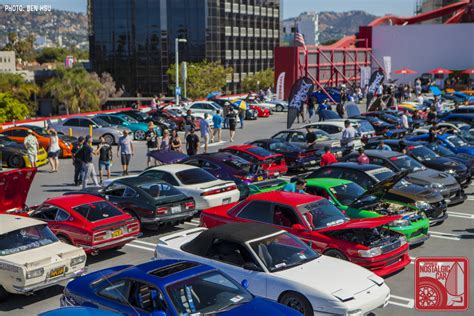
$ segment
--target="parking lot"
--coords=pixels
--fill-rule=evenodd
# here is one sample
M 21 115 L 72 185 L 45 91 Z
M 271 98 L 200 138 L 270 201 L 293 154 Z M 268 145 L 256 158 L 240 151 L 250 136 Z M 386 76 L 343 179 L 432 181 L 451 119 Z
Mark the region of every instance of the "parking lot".
M 466 190 L 469 199 L 463 204 L 448 209 L 449 218 L 446 222 L 431 229 L 431 238 L 422 245 L 411 250 L 412 264 L 408 265 L 404 270 L 385 279 L 391 289 L 392 296 L 390 303 L 385 309 L 374 311 L 378 315 L 411 315 L 420 314 L 414 308 L 414 259 L 421 256 L 463 256 L 474 261 L 474 184 Z M 159 233 L 146 231 L 140 239 L 132 242 L 119 251 L 108 251 L 88 258 L 88 266 L 89 272 L 112 266 L 124 264 L 137 264 L 147 261 L 153 256 L 154 246 L 160 236 L 180 230 L 195 228 L 199 225 L 199 218 L 194 219 L 180 226 L 164 228 Z M 65 192 L 79 189 L 71 185 L 73 181 L 73 168 L 70 160 L 60 160 L 60 172 L 49 174 L 49 166 L 41 167 L 34 181 L 26 203 L 31 206 L 40 203 L 49 197 L 60 195 Z M 39 292 L 32 296 L 13 296 L 6 302 L 0 305 L 0 315 L 32 315 L 58 307 L 62 286 L 56 286 Z M 286 114 L 278 113 L 268 118 L 261 118 L 256 121 L 246 121 L 244 130 L 238 129 L 234 144 L 240 144 L 248 141 L 271 136 L 277 132 L 286 128 Z M 132 159 L 131 168 L 132 173 L 138 173 L 146 167 L 146 148 L 144 143 L 135 143 L 135 155 Z M 120 165 L 116 157 L 112 169 L 112 173 L 115 177 L 120 174 Z M 225 142 L 218 144 L 211 144 L 210 151 L 215 151 L 231 143 Z M 228 141 L 228 130 L 223 130 L 223 139 Z M 473 312 L 456 313 L 462 315 L 467 315 Z M 471 291 L 469 300 L 473 302 L 473 295 Z M 438 313 L 438 315 L 449 315 L 453 313 Z M 335 273 L 334 278 L 339 277 Z M 472 283 L 472 272 L 470 275 Z

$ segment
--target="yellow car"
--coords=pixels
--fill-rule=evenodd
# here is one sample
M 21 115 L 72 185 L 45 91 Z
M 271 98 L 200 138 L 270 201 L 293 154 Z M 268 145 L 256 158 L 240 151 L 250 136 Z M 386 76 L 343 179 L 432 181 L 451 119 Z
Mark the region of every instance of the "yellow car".
M 4 135 L 0 135 L 0 160 L 3 166 L 10 168 L 18 168 L 31 167 L 31 164 L 27 155 L 26 149 L 24 148 L 23 144 L 19 144 L 13 141 Z M 39 148 L 37 155 L 37 160 L 36 165 L 40 166 L 44 165 L 48 163 L 47 151 L 43 148 Z

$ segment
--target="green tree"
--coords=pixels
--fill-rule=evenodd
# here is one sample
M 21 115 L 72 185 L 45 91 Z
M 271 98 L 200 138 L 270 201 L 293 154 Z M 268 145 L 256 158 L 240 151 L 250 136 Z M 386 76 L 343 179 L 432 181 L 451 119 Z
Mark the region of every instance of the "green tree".
M 29 112 L 28 106 L 15 98 L 11 94 L 7 93 L 0 93 L 0 123 L 16 120 L 23 120 L 28 116 Z
M 34 95 L 39 93 L 40 89 L 35 83 L 26 82 L 22 74 L 18 74 L 4 73 L 0 73 L 0 92 L 9 93 L 15 98 L 19 100 L 22 103 L 27 105 L 31 113 L 36 113 L 36 104 L 34 99 Z
M 187 79 L 186 83 L 187 89 L 187 96 L 191 98 L 200 98 L 204 97 L 210 93 L 216 91 L 221 91 L 225 88 L 227 76 L 233 73 L 232 68 L 225 68 L 220 63 L 216 62 L 202 61 L 204 62 L 192 63 L 188 63 L 187 72 Z M 170 90 L 174 95 L 175 85 L 175 64 L 169 66 L 167 73 L 170 80 Z M 181 75 L 180 77 L 180 86 L 183 86 Z
M 274 73 L 272 69 L 268 67 L 268 69 L 261 71 L 257 72 L 253 75 L 248 76 L 243 79 L 242 82 L 242 88 L 246 91 L 251 91 L 249 90 L 255 91 L 264 88 L 272 87 L 274 84 Z
M 1 50 L 8 51 L 15 51 L 16 57 L 21 59 L 24 61 L 33 61 L 35 56 L 34 45 L 33 47 L 34 41 L 34 36 L 30 35 L 23 39 L 19 38 L 15 32 L 12 32 L 7 35 L 8 42 Z
M 58 47 L 46 47 L 39 51 L 36 57 L 36 61 L 41 64 L 48 62 L 48 63 L 59 62 L 64 62 L 66 56 L 71 55 L 78 59 L 88 59 L 88 51 L 80 50 L 74 47 L 70 48 Z
M 101 83 L 96 80 L 80 65 L 76 65 L 72 68 L 66 69 L 62 66 L 58 67 L 56 76 L 45 83 L 43 87 L 43 94 L 53 96 L 56 102 L 65 105 L 67 114 L 82 111 L 95 111 L 100 109 L 100 99 L 98 95 L 99 92 L 102 87 Z

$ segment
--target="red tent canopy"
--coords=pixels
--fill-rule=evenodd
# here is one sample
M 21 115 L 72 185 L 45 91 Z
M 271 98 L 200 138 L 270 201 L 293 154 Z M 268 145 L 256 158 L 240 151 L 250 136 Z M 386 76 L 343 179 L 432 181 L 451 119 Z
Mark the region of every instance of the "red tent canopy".
M 413 70 L 406 68 L 402 68 L 404 69 L 395 70 L 394 73 L 397 74 L 416 74 L 417 72 Z
M 449 74 L 453 73 L 452 71 L 442 68 L 438 68 L 431 70 L 430 73 L 433 74 Z
M 463 71 L 463 73 L 468 74 L 474 74 L 474 68 L 470 68 L 472 69 L 467 69 Z

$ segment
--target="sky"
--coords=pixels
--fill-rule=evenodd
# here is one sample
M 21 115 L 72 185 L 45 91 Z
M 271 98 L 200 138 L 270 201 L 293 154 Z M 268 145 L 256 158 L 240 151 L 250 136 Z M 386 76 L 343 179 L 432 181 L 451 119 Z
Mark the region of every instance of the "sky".
M 413 15 L 416 0 L 282 0 L 283 4 L 283 17 L 286 18 L 295 16 L 304 11 L 339 11 L 362 10 L 379 16 L 391 13 L 396 15 L 409 16 Z M 87 0 L 0 0 L 0 4 L 47 4 L 56 9 L 85 12 L 87 3 Z

